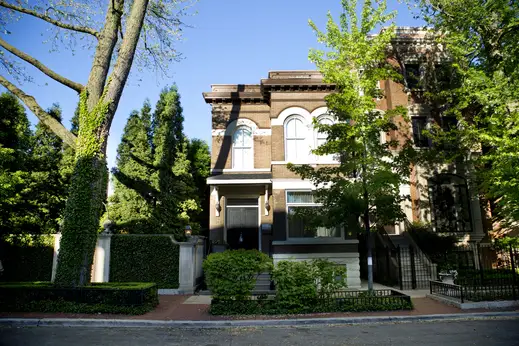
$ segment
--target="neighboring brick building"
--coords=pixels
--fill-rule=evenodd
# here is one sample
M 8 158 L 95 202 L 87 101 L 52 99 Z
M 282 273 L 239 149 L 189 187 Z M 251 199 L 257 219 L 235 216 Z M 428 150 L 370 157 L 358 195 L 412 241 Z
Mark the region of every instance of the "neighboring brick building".
M 358 239 L 347 236 L 343 229 L 318 229 L 307 235 L 301 223 L 287 217 L 288 212 L 299 206 L 315 206 L 311 192 L 316 187 L 309 181 L 303 180 L 285 167 L 288 162 L 311 164 L 315 166 L 337 164 L 332 157 L 320 157 L 309 153 L 327 138 L 313 129 L 312 121 L 333 122 L 328 114 L 324 98 L 336 88 L 332 85 L 323 83 L 321 73 L 314 71 L 272 71 L 257 85 L 212 85 L 212 91 L 203 94 L 206 102 L 212 104 L 212 175 L 207 181 L 211 188 L 210 215 L 210 240 L 226 241 L 231 248 L 254 248 L 269 254 L 277 261 L 290 258 L 296 259 L 327 258 L 346 265 L 348 270 L 348 285 L 353 288 L 360 286 Z M 410 186 L 401 186 L 401 194 L 411 195 L 411 201 L 402 205 L 409 220 L 432 221 L 438 232 L 445 227 L 453 227 L 473 240 L 481 240 L 483 232 L 479 199 L 469 183 L 452 167 L 439 167 L 430 173 L 422 167 L 413 167 Z M 384 136 L 412 135 L 417 147 L 426 147 L 429 143 L 420 136 L 421 129 L 432 120 L 427 107 L 417 101 L 415 95 L 404 85 L 390 81 L 380 81 L 386 97 L 379 102 L 378 108 L 383 110 L 402 105 L 408 108 L 414 126 Z M 425 39 L 424 33 L 416 29 L 400 28 L 394 45 L 398 62 L 406 74 L 406 69 L 420 71 L 421 56 L 428 53 L 431 43 Z M 446 207 L 438 202 L 436 208 L 430 208 L 435 196 L 450 194 L 454 204 Z M 453 211 L 447 225 L 440 219 L 441 215 Z M 397 234 L 403 230 L 403 224 L 392 227 Z M 413 82 L 408 78 L 406 84 Z

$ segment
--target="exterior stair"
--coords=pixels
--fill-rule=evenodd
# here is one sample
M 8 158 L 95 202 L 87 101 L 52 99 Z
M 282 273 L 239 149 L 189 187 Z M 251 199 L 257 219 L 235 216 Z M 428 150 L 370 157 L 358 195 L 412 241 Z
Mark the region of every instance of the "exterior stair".
M 412 243 L 408 236 L 402 235 L 389 235 L 392 242 L 399 250 L 399 257 L 398 261 L 400 266 L 400 286 L 404 289 L 411 289 L 415 288 L 420 289 L 424 289 L 429 288 L 429 282 L 435 275 L 435 269 L 430 262 L 424 253 Z M 414 281 L 415 287 L 412 286 Z

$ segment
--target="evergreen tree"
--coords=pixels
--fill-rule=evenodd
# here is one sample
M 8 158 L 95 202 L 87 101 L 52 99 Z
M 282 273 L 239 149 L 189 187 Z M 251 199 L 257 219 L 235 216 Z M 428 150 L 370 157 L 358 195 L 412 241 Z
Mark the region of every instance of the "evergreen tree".
M 176 85 L 162 91 L 154 113 L 152 129 L 153 133 L 153 164 L 157 170 L 152 176 L 152 184 L 158 192 L 153 214 L 153 223 L 156 230 L 163 233 L 175 233 L 179 238 L 183 238 L 183 228 L 190 222 L 191 216 L 199 212 L 199 205 L 196 195 L 196 190 L 190 170 L 190 163 L 187 157 L 188 142 L 183 133 L 183 119 L 180 97 Z
M 62 161 L 60 165 L 60 170 L 62 177 L 63 181 L 67 182 L 69 185 L 74 168 L 75 160 L 75 149 L 64 142 L 64 147 L 63 152 Z M 79 129 L 79 106 L 77 106 L 73 116 L 70 121 L 71 125 L 70 132 L 77 136 Z
M 40 232 L 49 233 L 54 233 L 58 231 L 66 201 L 69 179 L 61 175 L 61 166 L 63 161 L 64 149 L 64 145 L 62 139 L 49 130 L 47 126 L 40 122 L 36 126 L 32 143 L 31 158 L 32 171 L 30 172 L 32 185 L 31 192 L 26 196 L 31 202 L 32 207 L 31 212 L 27 209 L 27 215 L 32 214 L 34 218 L 32 223 Z M 59 105 L 55 104 L 46 111 L 57 120 L 61 122 L 61 110 Z
M 60 171 L 63 155 L 63 141 L 42 123 L 37 124 L 34 134 L 30 131 L 29 122 L 23 108 L 14 96 L 5 93 L 0 96 L 1 127 L 0 144 L 0 225 L 3 234 L 20 234 L 24 233 L 33 234 L 57 232 L 66 200 L 68 181 L 63 178 Z M 58 105 L 54 105 L 46 111 L 57 120 L 61 122 L 61 111 Z
M 206 180 L 210 173 L 210 165 L 211 159 L 209 147 L 205 141 L 196 138 L 190 140 L 188 146 L 188 159 L 190 162 L 190 172 L 193 178 L 193 181 L 201 208 L 199 213 L 193 219 L 199 223 L 202 230 L 207 230 L 209 226 L 209 212 L 208 214 L 209 207 L 208 188 L 206 182 Z
M 120 231 L 135 233 L 172 233 L 180 240 L 184 235 L 183 229 L 188 223 L 195 231 L 199 229 L 200 200 L 202 195 L 197 190 L 203 175 L 208 173 L 208 164 L 189 161 L 191 157 L 201 160 L 205 159 L 203 154 L 207 147 L 198 142 L 190 143 L 183 133 L 183 116 L 177 87 L 173 86 L 162 91 L 152 117 L 150 104 L 146 102 L 140 113 L 134 112 L 130 115 L 124 131 L 121 143 L 118 148 L 117 168 L 112 170 L 114 177 L 114 193 L 110 198 L 108 217 L 114 221 Z M 196 179 L 193 174 L 196 170 Z
M 24 210 L 26 206 L 26 202 L 23 195 L 27 192 L 27 188 L 30 177 L 28 172 L 29 164 L 28 155 L 30 151 L 31 138 L 32 134 L 29 127 L 29 123 L 23 107 L 19 102 L 16 97 L 9 93 L 2 93 L 0 96 L 0 231 L 2 234 L 11 233 L 17 233 L 22 230 L 26 222 L 24 219 Z
M 113 170 L 114 176 L 114 193 L 110 198 L 108 210 L 108 217 L 117 224 L 120 229 L 131 230 L 132 233 L 145 233 L 151 229 L 147 223 L 151 215 L 151 210 L 153 203 L 153 195 L 150 189 L 150 176 L 152 171 L 149 165 L 151 161 L 151 106 L 147 100 L 143 106 L 140 113 L 136 111 L 131 113 L 124 130 L 122 138 L 117 150 L 118 154 L 116 159 L 117 169 Z

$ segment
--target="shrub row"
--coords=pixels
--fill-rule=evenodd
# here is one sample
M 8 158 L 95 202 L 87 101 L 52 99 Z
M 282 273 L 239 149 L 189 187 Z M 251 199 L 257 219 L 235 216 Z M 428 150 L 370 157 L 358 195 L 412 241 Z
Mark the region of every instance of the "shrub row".
M 21 283 L 4 283 L 0 285 L 0 309 L 4 312 L 58 312 L 81 313 L 105 313 L 142 314 L 152 310 L 158 305 L 158 290 L 156 284 L 144 283 L 95 283 L 85 287 L 76 288 L 58 287 L 49 282 L 23 282 Z
M 334 298 L 329 296 L 323 296 L 313 299 L 308 298 L 299 300 L 298 304 L 290 306 L 283 304 L 276 298 L 272 299 L 264 296 L 254 300 L 223 300 L 213 299 L 211 304 L 210 313 L 214 315 L 272 315 L 295 314 L 342 312 L 388 311 L 395 310 L 409 310 L 413 309 L 412 302 L 408 296 L 400 295 L 393 291 L 396 295 L 391 295 L 381 296 L 377 294 L 380 291 L 373 291 L 373 295 L 366 295 L 366 293 L 361 291 L 351 291 L 347 292 L 358 296 L 339 298 Z
M 384 291 L 374 291 L 369 294 L 359 291 L 343 291 L 346 287 L 346 270 L 345 266 L 321 259 L 310 261 L 280 261 L 274 269 L 271 260 L 268 256 L 255 250 L 233 250 L 209 255 L 204 264 L 207 284 L 213 295 L 210 312 L 215 315 L 256 314 L 285 314 L 353 311 L 376 311 L 406 309 L 412 309 L 411 301 L 409 297 L 390 290 Z M 270 297 L 265 295 L 251 298 L 257 274 L 271 269 L 276 287 L 276 295 Z
M 154 235 L 144 236 L 136 236 L 114 235 L 111 240 L 110 269 L 110 282 L 153 282 L 157 284 L 159 288 L 178 288 L 179 284 L 179 245 L 174 243 L 169 236 Z

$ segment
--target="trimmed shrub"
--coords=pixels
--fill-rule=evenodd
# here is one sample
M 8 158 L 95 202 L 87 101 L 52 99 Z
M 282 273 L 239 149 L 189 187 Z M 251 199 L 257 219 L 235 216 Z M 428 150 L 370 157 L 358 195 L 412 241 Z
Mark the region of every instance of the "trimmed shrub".
M 19 283 L 8 283 L 0 284 L 0 308 L 2 312 L 54 312 L 77 313 L 110 313 L 133 314 L 142 314 L 152 310 L 158 305 L 158 290 L 156 284 L 144 283 L 95 283 L 88 286 L 75 288 L 58 287 L 49 282 L 23 282 Z
M 308 304 L 313 304 L 315 299 L 320 298 L 325 298 L 330 294 L 339 290 L 346 288 L 346 267 L 324 259 L 317 259 L 312 261 L 282 261 L 277 264 L 273 272 L 273 278 L 276 285 L 276 300 L 280 307 L 291 311 L 295 311 L 299 310 L 304 311 L 308 309 Z
M 170 236 L 152 235 L 147 236 L 113 235 L 111 241 L 110 268 L 110 282 L 152 282 L 157 284 L 159 288 L 178 288 L 179 284 L 179 245 L 172 242 Z
M 17 281 L 47 281 L 51 280 L 54 251 L 53 245 L 54 237 L 48 236 L 25 236 L 21 238 L 6 237 L 0 241 L 0 259 L 3 265 L 4 271 L 0 276 L 0 281 L 14 282 Z
M 414 308 L 410 297 L 401 293 L 391 290 L 375 290 L 371 292 L 363 291 L 349 291 L 335 292 L 335 294 L 331 295 L 308 299 L 302 299 L 298 306 L 288 307 L 280 305 L 276 299 L 269 299 L 265 297 L 260 297 L 256 300 L 213 300 L 211 304 L 210 313 L 214 315 L 247 315 L 300 314 L 344 312 L 380 311 L 403 310 L 410 310 Z
M 223 252 L 210 254 L 203 263 L 206 283 L 212 294 L 214 299 L 237 300 L 241 300 L 250 299 L 255 283 L 255 279 L 258 274 L 266 271 L 270 272 L 272 268 L 272 259 L 263 253 L 256 250 L 230 250 Z
M 297 308 L 304 309 L 308 307 L 304 304 L 317 298 L 317 287 L 316 280 L 317 270 L 310 262 L 304 261 L 299 262 L 291 261 L 280 261 L 275 267 L 273 273 L 273 278 L 276 288 L 276 300 L 282 308 L 289 309 L 293 309 Z

